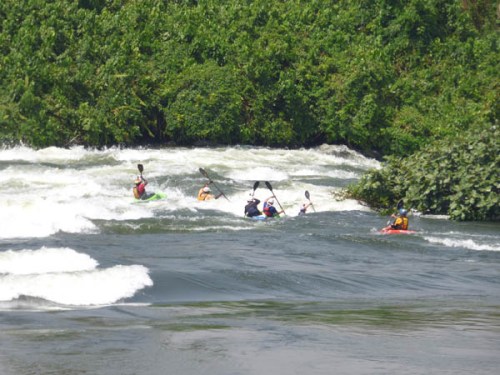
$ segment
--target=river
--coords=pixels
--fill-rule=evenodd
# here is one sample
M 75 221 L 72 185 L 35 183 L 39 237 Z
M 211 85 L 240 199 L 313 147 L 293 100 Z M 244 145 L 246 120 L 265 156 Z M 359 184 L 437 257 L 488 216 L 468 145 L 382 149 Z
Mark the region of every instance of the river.
M 499 223 L 460 223 L 412 212 L 409 220 L 413 235 L 383 235 L 378 232 L 389 220 L 354 201 L 340 199 L 336 193 L 379 163 L 341 146 L 324 145 L 313 149 L 290 150 L 243 147 L 199 148 L 111 148 L 103 150 L 13 147 L 0 150 L 0 375 L 55 374 L 489 374 L 496 374 L 500 365 L 500 228 Z M 279 220 L 256 221 L 242 217 L 245 202 L 256 180 L 261 182 L 254 195 L 262 201 L 273 193 L 286 212 Z M 148 191 L 166 193 L 165 201 L 135 202 L 131 191 L 139 163 L 143 165 Z M 195 195 L 207 180 L 198 169 L 203 168 L 214 182 L 212 191 L 222 190 L 227 197 L 199 203 Z M 314 204 L 304 216 L 298 216 L 300 205 L 306 202 L 305 190 Z

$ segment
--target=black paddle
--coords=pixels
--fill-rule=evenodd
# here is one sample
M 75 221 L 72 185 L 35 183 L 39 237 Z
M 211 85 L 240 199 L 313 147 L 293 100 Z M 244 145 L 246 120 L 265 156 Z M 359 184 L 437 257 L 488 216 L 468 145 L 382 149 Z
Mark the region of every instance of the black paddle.
M 142 174 L 144 170 L 144 168 L 142 164 L 138 164 L 137 166 L 140 173 L 141 178 L 142 180 Z
M 284 214 L 286 214 L 283 208 L 277 198 L 273 191 L 272 185 L 267 181 L 265 183 L 268 188 L 272 193 L 274 198 L 275 198 L 277 202 Z
M 256 181 L 253 186 L 253 190 L 252 197 L 254 196 L 256 190 L 259 186 L 260 182 L 258 181 Z
M 144 168 L 142 164 L 138 164 L 137 166 L 140 173 L 141 180 L 142 178 L 143 180 L 143 176 L 142 174 L 144 170 Z M 158 185 L 158 183 L 155 177 L 152 177 L 156 185 Z
M 200 167 L 199 170 L 201 174 L 209 180 L 209 183 L 213 183 L 214 185 L 221 194 L 229 201 L 230 201 L 220 188 L 214 183 L 208 175 L 208 174 L 204 169 Z
M 310 200 L 310 196 L 309 191 L 306 190 L 305 192 L 305 196 L 308 200 L 310 204 L 313 209 L 314 212 L 316 212 L 315 208 L 314 207 L 314 206 Z

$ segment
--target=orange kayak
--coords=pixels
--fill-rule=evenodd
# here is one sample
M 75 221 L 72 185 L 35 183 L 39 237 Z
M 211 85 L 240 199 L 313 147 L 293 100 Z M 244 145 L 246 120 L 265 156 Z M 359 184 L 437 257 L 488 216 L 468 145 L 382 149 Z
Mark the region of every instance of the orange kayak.
M 409 230 L 394 229 L 389 226 L 380 230 L 380 233 L 385 234 L 413 234 L 417 231 Z

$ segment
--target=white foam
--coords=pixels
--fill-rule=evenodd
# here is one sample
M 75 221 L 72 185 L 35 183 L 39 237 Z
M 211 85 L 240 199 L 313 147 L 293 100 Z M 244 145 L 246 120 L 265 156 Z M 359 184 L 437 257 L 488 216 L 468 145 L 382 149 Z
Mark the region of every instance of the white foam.
M 82 254 L 68 248 L 42 248 L 37 250 L 26 249 L 17 251 L 9 250 L 0 254 L 0 302 L 12 301 L 24 296 L 43 299 L 58 304 L 76 306 L 85 306 L 111 304 L 124 299 L 132 297 L 138 290 L 154 284 L 148 274 L 148 269 L 140 265 L 133 265 L 127 266 L 119 265 L 104 269 L 97 269 L 97 262 L 86 254 Z
M 63 149 L 51 147 L 37 151 L 26 147 L 0 148 L 0 160 L 4 165 L 0 178 L 0 199 L 2 206 L 0 213 L 0 239 L 14 238 L 47 237 L 59 232 L 76 233 L 94 233 L 99 231 L 97 220 L 112 221 L 137 220 L 154 217 L 158 213 L 173 212 L 187 210 L 194 213 L 205 210 L 217 210 L 238 216 L 242 216 L 248 193 L 256 180 L 262 182 L 256 194 L 263 201 L 270 193 L 263 181 L 270 181 L 281 204 L 294 216 L 305 201 L 304 190 L 309 190 L 317 211 L 366 210 L 355 201 L 335 201 L 332 196 L 336 181 L 356 178 L 361 171 L 380 165 L 375 160 L 366 158 L 345 147 L 325 145 L 317 148 L 293 150 L 241 147 L 214 148 L 132 149 L 111 148 L 103 150 L 95 150 L 78 147 Z M 138 172 L 137 163 L 143 164 L 145 176 L 149 179 L 148 192 L 161 191 L 167 193 L 167 200 L 142 204 L 132 204 L 132 182 Z M 229 198 L 230 202 L 223 198 L 210 202 L 197 202 L 192 184 L 193 176 L 202 185 L 206 179 L 198 172 L 199 167 L 205 168 Z M 324 184 L 330 177 L 332 184 Z M 314 184 L 314 180 L 321 180 L 321 184 Z
M 0 232 L 0 238 L 12 238 L 43 237 L 51 235 L 60 231 L 64 231 L 70 233 L 80 233 L 91 232 L 95 229 L 95 225 L 81 214 L 73 204 L 61 204 L 33 197 L 31 201 L 18 201 L 10 200 L 6 201 L 0 212 L 0 222 L 2 222 L 2 228 Z
M 57 303 L 65 305 L 81 306 L 111 304 L 122 299 L 132 297 L 136 291 L 152 284 L 146 268 L 138 265 L 131 266 L 118 266 L 101 270 L 55 273 L 24 275 L 12 275 L 0 276 L 0 301 L 9 301 L 24 296 L 40 298 Z
M 0 253 L 0 273 L 18 275 L 35 274 L 39 274 L 57 272 L 70 272 L 94 270 L 99 263 L 86 254 L 82 254 L 68 248 L 49 248 L 43 247 L 38 250 L 28 250 L 30 249 L 16 251 L 10 250 Z
M 423 237 L 431 243 L 441 244 L 447 247 L 457 247 L 464 248 L 472 250 L 489 251 L 500 251 L 500 245 L 496 244 L 493 245 L 489 244 L 480 244 L 475 241 L 471 239 L 456 239 L 450 238 L 428 237 Z
M 289 179 L 289 175 L 285 171 L 270 167 L 264 166 L 260 167 L 255 167 L 248 170 L 236 170 L 228 172 L 228 177 L 232 179 L 243 181 L 277 181 L 281 181 Z
M 316 212 L 337 211 L 365 211 L 370 210 L 365 206 L 361 205 L 358 201 L 349 199 L 337 201 L 333 196 L 334 191 L 331 187 L 325 186 L 316 186 L 305 183 L 296 183 L 285 189 L 281 189 L 273 186 L 273 192 L 278 199 L 287 214 L 293 217 L 297 215 L 303 203 L 308 203 L 309 201 L 305 196 L 305 190 L 309 191 L 311 201 Z M 270 198 L 273 194 L 264 187 L 256 191 L 255 196 L 263 202 L 265 199 Z M 249 192 L 245 192 L 238 196 L 238 202 L 245 202 Z M 313 212 L 312 206 L 307 212 Z M 275 201 L 275 205 L 278 209 L 279 205 Z M 261 202 L 260 207 L 263 207 Z M 238 211 L 241 211 L 241 206 Z
M 46 148 L 35 150 L 25 146 L 18 146 L 10 148 L 0 148 L 0 161 L 20 161 L 41 162 L 50 162 L 50 163 L 78 161 L 87 158 L 103 157 L 102 155 L 111 155 L 118 149 L 114 148 L 111 148 L 105 151 L 101 151 L 94 149 L 86 149 L 82 146 L 76 146 L 69 148 L 48 147 Z
M 147 208 L 139 205 L 132 205 L 133 198 L 131 192 L 121 186 L 115 189 L 116 179 L 110 176 L 103 177 L 100 172 L 95 175 L 93 170 L 85 172 L 71 169 L 61 170 L 40 170 L 32 174 L 30 170 L 22 172 L 19 168 L 14 171 L 6 170 L 0 176 L 0 189 L 8 195 L 2 198 L 2 210 L 0 210 L 0 220 L 3 224 L 0 231 L 0 238 L 46 237 L 61 231 L 69 233 L 89 233 L 94 232 L 98 229 L 92 220 L 125 220 L 136 219 L 153 216 L 154 212 Z M 16 186 L 16 181 L 23 181 L 23 186 Z

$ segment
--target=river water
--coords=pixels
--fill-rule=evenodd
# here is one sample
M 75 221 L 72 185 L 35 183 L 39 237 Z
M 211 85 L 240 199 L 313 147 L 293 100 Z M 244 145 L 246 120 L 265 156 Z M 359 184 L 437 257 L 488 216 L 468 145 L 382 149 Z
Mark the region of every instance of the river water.
M 498 223 L 458 223 L 413 213 L 409 221 L 415 235 L 382 235 L 377 232 L 388 220 L 354 201 L 339 200 L 335 192 L 355 181 L 369 168 L 378 168 L 378 163 L 341 146 L 323 146 L 312 149 L 293 150 L 235 147 L 227 148 L 112 149 L 98 150 L 50 148 L 39 150 L 22 147 L 0 149 L 0 374 L 471 374 L 497 374 L 500 367 L 500 229 Z M 254 196 L 262 200 L 272 195 L 263 182 L 268 181 L 287 215 L 274 221 L 255 221 L 243 218 L 243 207 L 255 181 L 262 181 Z M 148 190 L 167 193 L 167 200 L 135 203 L 131 191 L 139 163 L 144 164 L 144 175 L 149 181 Z M 207 179 L 198 170 L 202 167 L 228 198 L 201 203 L 194 198 Z M 307 189 L 315 206 L 304 216 L 297 215 Z

